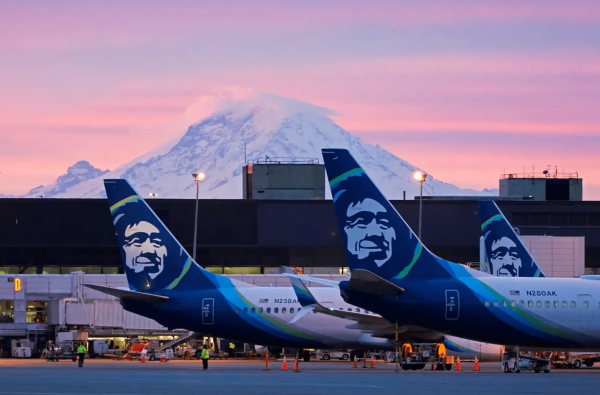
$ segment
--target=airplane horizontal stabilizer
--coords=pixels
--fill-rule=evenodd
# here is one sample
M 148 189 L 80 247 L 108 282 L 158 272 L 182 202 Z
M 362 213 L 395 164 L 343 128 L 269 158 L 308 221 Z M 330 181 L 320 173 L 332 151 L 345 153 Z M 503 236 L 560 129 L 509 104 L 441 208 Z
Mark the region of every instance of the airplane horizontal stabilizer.
M 156 295 L 150 294 L 127 290 L 119 289 L 110 287 L 91 284 L 84 284 L 84 286 L 109 295 L 123 299 L 127 299 L 132 300 L 138 302 L 152 304 L 157 303 L 161 303 L 166 301 L 170 298 L 166 296 Z
M 397 295 L 403 293 L 404 289 L 367 270 L 360 269 L 353 270 L 349 281 L 348 290 L 381 296 L 390 295 Z
M 390 323 L 381 317 L 374 315 L 339 309 L 328 308 L 322 305 L 314 296 L 306 286 L 303 281 L 295 276 L 291 275 L 292 284 L 299 301 L 303 307 L 297 314 L 292 321 L 293 323 L 302 317 L 312 311 L 328 315 L 372 325 L 390 325 Z M 291 271 L 292 270 L 286 267 L 286 271 Z
M 363 313 L 351 312 L 342 310 L 328 309 L 321 305 L 320 308 L 315 310 L 318 312 L 337 317 L 354 321 L 361 323 L 376 325 L 381 326 L 387 326 L 392 324 L 381 316 Z
M 302 307 L 290 322 L 290 324 L 294 323 L 305 316 L 312 312 L 314 309 L 314 307 L 309 307 Z

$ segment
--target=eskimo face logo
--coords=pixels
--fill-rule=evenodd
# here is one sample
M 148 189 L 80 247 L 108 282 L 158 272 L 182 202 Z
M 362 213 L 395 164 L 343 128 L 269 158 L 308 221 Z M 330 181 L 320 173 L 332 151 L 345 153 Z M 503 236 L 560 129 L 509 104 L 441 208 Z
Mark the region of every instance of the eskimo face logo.
M 348 206 L 346 214 L 346 226 L 343 228 L 347 236 L 347 248 L 349 252 L 360 260 L 368 258 L 373 260 L 376 265 L 380 267 L 388 261 L 392 255 L 392 249 L 393 243 L 396 239 L 396 234 L 394 228 L 390 226 L 390 222 L 386 208 L 378 202 L 369 198 L 367 198 L 356 203 L 352 203 Z
M 504 277 L 518 277 L 522 267 L 522 263 L 517 250 L 517 246 L 514 241 L 507 237 L 501 237 L 500 239 L 494 240 L 491 244 L 490 253 L 489 257 L 493 272 L 494 275 Z
M 160 231 L 151 223 L 144 221 L 139 222 L 127 226 L 124 233 L 124 244 L 122 247 L 125 253 L 125 261 L 128 268 L 132 269 L 135 273 L 146 272 L 151 279 L 155 279 L 163 270 L 164 266 L 164 261 L 167 255 L 167 249 L 160 236 Z

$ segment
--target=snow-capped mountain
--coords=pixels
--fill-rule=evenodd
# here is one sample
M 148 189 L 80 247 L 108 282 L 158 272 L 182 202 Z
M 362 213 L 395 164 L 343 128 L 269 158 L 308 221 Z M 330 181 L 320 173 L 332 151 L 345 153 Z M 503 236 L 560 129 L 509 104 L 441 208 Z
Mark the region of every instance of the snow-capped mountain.
M 27 196 L 42 195 L 46 197 L 96 198 L 105 196 L 102 180 L 106 178 L 124 178 L 130 181 L 144 197 L 151 192 L 161 197 L 182 198 L 194 198 L 196 187 L 191 174 L 202 170 L 207 176 L 200 186 L 200 193 L 203 198 L 242 198 L 242 182 L 241 169 L 245 158 L 286 157 L 318 158 L 322 164 L 321 148 L 348 148 L 389 199 L 401 199 L 404 190 L 408 199 L 419 194 L 419 184 L 412 176 L 418 168 L 395 156 L 379 146 L 372 146 L 339 127 L 331 118 L 335 114 L 330 110 L 294 100 L 263 93 L 255 92 L 242 99 L 231 100 L 219 110 L 189 127 L 183 136 L 108 173 L 95 169 L 88 164 L 84 167 L 80 161 L 53 184 L 42 189 L 33 189 Z M 497 195 L 497 191 L 478 191 L 462 189 L 429 176 L 424 185 L 424 195 Z
M 69 189 L 85 181 L 98 178 L 110 171 L 108 170 L 101 170 L 91 165 L 88 161 L 83 160 L 75 163 L 75 164 L 68 168 L 66 173 L 58 177 L 55 182 L 47 186 L 39 186 L 30 190 L 24 197 L 33 197 L 42 196 L 45 198 L 56 197 L 59 195 L 65 194 Z

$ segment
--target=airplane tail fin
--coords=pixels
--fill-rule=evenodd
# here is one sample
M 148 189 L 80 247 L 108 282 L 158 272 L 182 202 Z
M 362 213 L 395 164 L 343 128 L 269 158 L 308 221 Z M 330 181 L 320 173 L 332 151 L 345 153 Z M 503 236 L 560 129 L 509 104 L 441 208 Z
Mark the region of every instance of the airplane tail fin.
M 351 270 L 360 269 L 367 270 L 386 280 L 400 280 L 406 278 L 421 278 L 449 277 L 449 272 L 444 266 L 449 263 L 437 257 L 426 248 L 349 152 L 345 149 L 323 149 L 322 152 L 340 229 L 346 252 L 348 264 Z
M 143 292 L 179 289 L 198 289 L 213 274 L 206 271 L 194 262 L 190 256 L 144 200 L 125 179 L 105 179 L 104 184 L 117 238 L 130 289 Z
M 491 200 L 478 201 L 482 235 L 485 247 L 485 253 L 490 274 L 497 276 L 520 277 L 546 277 L 541 269 L 533 257 L 525 247 L 523 243 L 515 231 L 506 218 L 502 213 L 495 202 Z

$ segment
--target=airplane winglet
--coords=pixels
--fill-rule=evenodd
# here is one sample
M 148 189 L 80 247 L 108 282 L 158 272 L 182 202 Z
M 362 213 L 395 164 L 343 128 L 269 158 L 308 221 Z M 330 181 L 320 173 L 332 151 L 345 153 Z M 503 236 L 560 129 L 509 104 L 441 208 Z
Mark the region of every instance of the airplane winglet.
M 87 287 L 106 294 L 117 297 L 121 299 L 126 299 L 133 300 L 137 302 L 146 303 L 148 304 L 161 303 L 170 299 L 166 296 L 156 295 L 150 294 L 127 290 L 119 289 L 110 287 L 91 284 L 82 284 Z
M 404 289 L 365 269 L 356 269 L 352 271 L 348 286 L 348 289 L 353 291 L 375 295 L 379 296 L 390 295 L 397 295 L 403 293 Z

